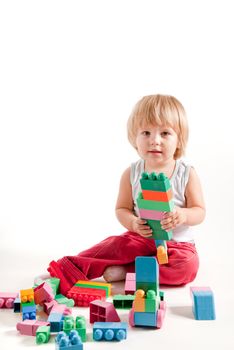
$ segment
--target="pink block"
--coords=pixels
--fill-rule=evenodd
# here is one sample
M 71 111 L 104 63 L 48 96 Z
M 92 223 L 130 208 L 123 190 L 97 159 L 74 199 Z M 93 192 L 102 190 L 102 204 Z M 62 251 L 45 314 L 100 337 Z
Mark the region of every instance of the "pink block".
M 54 299 L 54 297 L 53 292 L 51 287 L 48 283 L 44 282 L 34 289 L 34 300 L 36 304 L 40 304 L 46 302 L 48 302 Z
M 11 293 L 5 292 L 1 292 L 0 295 L 0 308 L 13 308 L 14 304 L 14 301 L 18 295 L 18 293 Z
M 161 221 L 163 217 L 164 212 L 160 212 L 155 210 L 143 209 L 139 209 L 139 214 L 141 218 L 146 219 L 156 220 Z
M 50 323 L 45 321 L 29 320 L 23 320 L 25 321 L 18 322 L 16 326 L 17 329 L 21 334 L 26 335 L 32 336 L 36 336 L 36 332 L 38 328 L 38 327 L 42 326 L 46 326 L 50 325 Z
M 64 315 L 70 315 L 72 312 L 71 308 L 68 308 L 66 305 L 62 304 L 56 304 L 58 305 L 54 305 L 51 311 L 51 313 L 60 313 Z
M 55 305 L 59 305 L 58 304 L 56 300 L 53 300 L 49 302 L 45 302 L 43 306 L 44 310 L 44 312 L 48 315 L 49 315 L 52 309 Z
M 126 276 L 126 280 L 131 281 L 135 281 L 136 279 L 136 274 L 134 273 L 127 273 Z

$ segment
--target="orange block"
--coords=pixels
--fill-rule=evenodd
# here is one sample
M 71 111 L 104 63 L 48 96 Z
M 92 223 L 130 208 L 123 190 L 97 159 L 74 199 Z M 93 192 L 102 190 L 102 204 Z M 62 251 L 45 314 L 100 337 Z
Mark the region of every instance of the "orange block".
M 160 246 L 157 249 L 157 258 L 158 262 L 160 265 L 163 264 L 167 264 L 168 262 L 168 257 L 167 252 L 165 248 L 166 247 Z
M 20 295 L 21 301 L 22 303 L 33 302 L 34 300 L 34 291 L 31 287 L 30 289 L 24 290 L 20 290 Z
M 167 202 L 171 200 L 173 196 L 172 189 L 167 190 L 169 191 L 164 192 L 148 190 L 142 190 L 143 199 L 148 200 L 152 200 L 156 201 Z
M 133 308 L 134 312 L 145 312 L 145 300 L 144 298 L 145 294 L 144 290 L 143 290 L 140 289 L 135 292 L 135 298 L 133 302 Z

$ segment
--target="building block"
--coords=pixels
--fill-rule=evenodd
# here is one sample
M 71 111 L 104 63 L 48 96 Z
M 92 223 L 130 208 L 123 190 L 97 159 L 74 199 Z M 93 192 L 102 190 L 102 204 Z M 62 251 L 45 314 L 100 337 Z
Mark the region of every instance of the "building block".
M 68 335 L 64 332 L 59 332 L 55 339 L 55 346 L 56 350 L 83 350 L 83 344 L 79 335 L 77 331 L 76 330 L 72 330 Z
M 75 284 L 75 286 L 79 287 L 88 288 L 102 289 L 106 291 L 106 297 L 110 296 L 111 294 L 111 285 L 110 283 L 100 282 L 90 281 L 78 280 Z
M 75 303 L 73 299 L 70 299 L 65 296 L 61 294 L 57 294 L 56 296 L 55 294 L 55 300 L 56 300 L 58 304 L 64 304 L 69 307 L 73 307 Z
M 57 304 L 53 306 L 51 310 L 51 313 L 59 313 L 65 315 L 63 316 L 67 315 L 71 315 L 72 311 L 72 309 L 63 304 Z
M 62 331 L 63 326 L 63 322 L 64 316 L 62 313 L 53 313 L 51 312 L 49 316 L 47 321 L 50 323 L 51 331 L 52 332 L 58 332 Z
M 56 300 L 51 300 L 53 301 L 43 303 L 43 309 L 46 314 L 49 315 L 51 311 L 55 305 L 59 305 L 58 304 Z
M 120 295 L 114 295 L 113 298 L 113 306 L 114 304 L 115 308 L 124 309 L 128 309 L 132 308 L 132 305 L 135 298 L 135 296 L 131 294 L 127 295 L 122 295 L 118 294 Z
M 52 289 L 50 285 L 46 282 L 45 282 L 41 284 L 34 289 L 34 299 L 36 304 L 41 304 L 45 302 L 49 302 L 53 300 L 54 298 L 53 290 Z
M 157 246 L 157 259 L 159 264 L 166 264 L 168 263 L 168 259 L 167 250 L 165 247 L 166 246 L 161 245 L 159 246 Z
M 20 297 L 22 305 L 24 303 L 29 303 L 34 302 L 34 291 L 31 287 L 30 289 L 22 290 L 20 290 Z
M 135 326 L 156 327 L 157 325 L 157 312 L 134 312 L 134 322 Z
M 21 311 L 21 302 L 19 297 L 17 297 L 14 301 L 14 306 L 13 306 L 15 314 L 16 313 L 20 313 Z
M 146 190 L 157 191 L 165 192 L 169 190 L 171 187 L 171 186 L 169 179 L 164 175 L 166 174 L 161 173 L 157 175 L 157 174 L 153 172 L 154 173 L 148 174 L 147 172 L 143 172 L 141 177 L 140 182 L 142 190 Z
M 174 204 L 173 200 L 172 200 L 168 202 L 163 202 L 148 200 L 143 199 L 143 195 L 142 192 L 139 192 L 137 199 L 137 204 L 140 209 L 154 210 L 159 211 L 171 212 L 174 208 Z
M 163 202 L 167 202 L 171 200 L 173 196 L 172 189 L 170 188 L 169 190 L 165 192 L 163 191 L 158 191 L 146 190 L 142 190 L 142 194 L 144 199 L 149 200 L 159 201 Z
M 39 326 L 36 332 L 36 342 L 37 344 L 48 343 L 50 338 L 50 326 Z
M 26 335 L 35 336 L 37 331 L 38 327 L 43 326 L 49 326 L 49 322 L 45 321 L 30 320 L 26 320 L 17 323 L 16 328 L 21 334 Z
M 136 290 L 136 286 L 135 273 L 127 273 L 126 275 L 125 284 L 124 291 L 125 289 L 125 294 L 134 294 Z
M 214 300 L 214 296 L 212 290 L 208 287 L 190 287 L 190 292 L 192 297 L 193 307 L 193 313 L 196 320 L 215 320 L 216 318 Z
M 120 341 L 127 338 L 127 324 L 124 322 L 95 322 L 93 328 L 93 339 L 96 341 L 104 340 L 109 341 L 113 341 L 115 340 Z
M 64 318 L 63 322 L 63 326 L 62 330 L 67 334 L 69 334 L 72 329 L 75 329 L 75 320 L 73 316 L 71 315 L 66 315 Z
M 161 221 L 163 219 L 164 213 L 165 212 L 153 210 L 147 209 L 140 209 L 139 207 L 139 216 L 143 219 L 149 220 L 148 219 Z
M 135 266 L 137 277 L 137 283 L 138 281 L 142 282 L 146 282 L 159 283 L 159 270 L 157 261 L 155 257 L 136 257 L 135 262 Z
M 102 289 L 88 288 L 86 288 L 74 286 L 68 291 L 67 296 L 68 298 L 72 298 L 74 301 L 76 306 L 84 307 L 88 307 L 91 301 L 99 299 L 100 300 L 105 300 L 106 298 L 106 291 Z
M 114 306 L 112 303 L 99 300 L 95 300 L 90 303 L 90 323 L 93 323 L 98 321 L 103 322 L 120 322 L 120 319 Z
M 133 303 L 133 308 L 135 312 L 145 312 L 145 297 L 144 299 L 145 294 L 144 290 L 140 289 L 138 289 L 135 293 L 135 299 Z
M 76 318 L 75 323 L 75 328 L 77 331 L 79 335 L 80 336 L 83 343 L 86 342 L 86 321 L 84 316 L 79 316 L 79 314 Z
M 0 292 L 0 308 L 13 308 L 14 306 L 14 302 L 17 297 L 18 297 L 18 293 L 12 293 L 4 292 Z
M 22 309 L 22 319 L 25 320 L 27 319 L 34 320 L 36 319 L 36 307 L 35 303 L 34 305 L 29 305 L 23 304 L 21 305 Z

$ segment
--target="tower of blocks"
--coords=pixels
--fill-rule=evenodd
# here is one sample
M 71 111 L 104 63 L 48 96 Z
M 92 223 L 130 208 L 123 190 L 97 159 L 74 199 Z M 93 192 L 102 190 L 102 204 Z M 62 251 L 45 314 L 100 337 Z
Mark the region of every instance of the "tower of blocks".
M 149 174 L 143 171 L 140 181 L 141 187 L 141 192 L 139 192 L 137 199 L 137 204 L 139 211 L 139 216 L 147 221 L 147 225 L 152 229 L 152 237 L 155 241 L 157 249 L 157 258 L 159 264 L 163 264 L 168 263 L 167 248 L 165 241 L 172 239 L 172 231 L 167 232 L 161 228 L 160 222 L 163 218 L 163 214 L 166 212 L 171 212 L 174 208 L 173 195 L 170 181 L 163 173 L 157 174 L 153 172 Z
M 166 309 L 166 305 L 163 299 L 163 294 L 159 290 L 159 271 L 157 259 L 154 257 L 137 257 L 135 261 L 136 281 L 136 288 L 135 297 L 132 308 L 129 313 L 129 322 L 131 326 L 141 326 L 146 327 L 161 328 L 164 318 Z

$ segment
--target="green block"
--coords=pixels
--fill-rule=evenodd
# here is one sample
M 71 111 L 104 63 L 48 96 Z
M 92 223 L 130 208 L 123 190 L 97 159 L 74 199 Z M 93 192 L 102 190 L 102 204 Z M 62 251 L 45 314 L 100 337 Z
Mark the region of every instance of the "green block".
M 48 342 L 50 338 L 50 326 L 40 326 L 37 328 L 36 335 L 36 344 L 48 343 Z
M 161 211 L 168 212 L 172 212 L 174 208 L 174 201 L 172 200 L 168 202 L 162 202 L 158 201 L 148 200 L 143 199 L 143 197 L 142 192 L 139 192 L 137 199 L 137 204 L 139 208 L 143 209 L 147 209 Z
M 64 317 L 63 324 L 63 331 L 67 334 L 69 334 L 71 330 L 75 328 L 75 321 L 73 316 L 72 315 L 68 315 Z
M 135 295 L 122 295 L 118 294 L 120 295 L 114 295 L 113 298 L 113 303 L 115 308 L 126 309 L 131 309 L 132 307 L 133 300 L 135 299 Z
M 144 190 L 148 190 L 165 192 L 172 187 L 171 186 L 169 179 L 162 173 L 158 175 L 155 173 L 147 174 L 149 173 L 143 173 L 141 179 L 140 178 L 141 188 Z
M 165 292 L 161 291 L 159 293 L 160 300 L 163 301 L 164 299 L 164 293 Z
M 28 306 L 32 306 L 36 305 L 34 301 L 30 302 L 26 302 L 26 303 L 21 302 L 21 307 Z
M 73 307 L 75 303 L 73 299 L 70 299 L 66 297 L 61 294 L 57 294 L 56 296 L 55 294 L 55 300 L 56 300 L 58 304 L 64 304 L 69 307 Z
M 82 341 L 82 342 L 86 342 L 86 321 L 84 316 L 77 316 L 76 319 L 75 324 L 75 328 L 80 336 Z
M 136 281 L 136 290 L 141 289 L 143 289 L 146 293 L 148 290 L 152 290 L 155 291 L 156 295 L 158 295 L 159 291 L 159 284 L 158 286 L 156 282 L 144 282 Z
M 172 238 L 172 231 L 167 232 L 167 231 L 161 229 L 160 221 L 152 220 L 147 220 L 147 225 L 153 230 L 152 235 L 152 236 L 148 238 L 150 238 L 156 240 L 171 240 Z
M 53 291 L 53 293 L 55 296 L 58 292 L 60 283 L 60 279 L 59 278 L 55 278 L 56 277 L 52 278 L 49 278 L 45 280 L 51 287 Z

